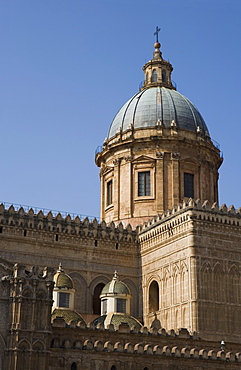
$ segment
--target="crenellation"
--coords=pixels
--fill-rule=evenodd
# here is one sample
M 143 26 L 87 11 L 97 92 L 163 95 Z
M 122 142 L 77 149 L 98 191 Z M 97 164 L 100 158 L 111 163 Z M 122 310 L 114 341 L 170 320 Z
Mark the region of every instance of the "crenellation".
M 200 207 L 199 199 L 197 202 L 192 201 L 188 203 L 184 202 L 179 208 L 174 208 L 172 213 L 172 217 L 170 217 L 170 212 L 164 212 L 161 216 L 163 217 L 154 218 L 147 223 L 144 224 L 138 228 L 139 240 L 141 240 L 141 235 L 150 229 L 154 227 L 165 222 L 165 228 L 169 227 L 169 231 L 171 230 L 173 236 L 175 224 L 180 224 L 184 223 L 190 219 L 195 219 L 196 216 L 201 220 L 211 222 L 209 221 L 235 226 L 240 226 L 240 212 L 233 207 L 235 206 L 230 206 L 228 209 L 226 205 L 223 205 L 217 209 L 217 202 L 211 208 L 208 201 L 203 203 L 202 207 Z M 173 220 L 168 224 L 167 221 L 171 218 L 176 217 L 180 215 L 180 217 Z M 185 214 L 186 210 L 190 210 L 193 212 L 190 214 Z M 154 236 L 150 233 L 148 233 L 148 239 Z M 159 229 L 162 234 L 163 229 Z M 217 213 L 219 213 L 219 217 L 217 217 Z M 216 215 L 215 219 L 212 215 Z M 200 212 L 195 213 L 196 210 Z M 235 217 L 235 219 L 232 218 Z
M 133 242 L 136 238 L 136 230 L 133 231 L 129 223 L 124 229 L 123 224 L 116 225 L 112 222 L 108 227 L 103 220 L 99 225 L 95 218 L 91 223 L 87 217 L 81 222 L 78 215 L 73 221 L 69 215 L 67 215 L 64 220 L 62 216 L 59 212 L 55 218 L 50 210 L 46 216 L 41 211 L 36 214 L 29 211 L 26 213 L 22 207 L 17 212 L 12 205 L 8 210 L 5 210 L 3 203 L 1 207 L 0 221 L 1 225 L 5 225 L 27 229 L 33 229 L 38 230 L 38 234 L 35 232 L 24 231 L 24 236 L 35 238 L 40 236 L 40 231 L 51 233 L 58 233 L 58 241 L 64 242 L 69 241 L 68 235 L 72 235 L 71 242 L 74 242 L 74 236 L 87 238 L 90 237 L 101 239 L 107 239 L 125 242 Z M 2 232 L 9 232 L 11 229 L 3 227 Z M 40 238 L 45 239 L 43 233 Z

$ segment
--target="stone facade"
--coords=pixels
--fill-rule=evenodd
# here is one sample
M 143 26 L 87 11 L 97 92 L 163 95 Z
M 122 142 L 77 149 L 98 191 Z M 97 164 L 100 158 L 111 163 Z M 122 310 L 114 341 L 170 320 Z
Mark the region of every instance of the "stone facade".
M 131 305 L 131 314 L 136 317 L 141 317 L 142 311 L 141 284 L 139 270 L 140 261 L 138 257 L 139 249 L 137 242 L 137 234 L 129 224 L 125 229 L 121 223 L 116 229 L 114 222 L 107 226 L 104 220 L 100 225 L 95 218 L 91 223 L 87 218 L 82 221 L 77 216 L 73 221 L 70 216 L 64 218 L 59 214 L 55 217 L 50 213 L 44 215 L 41 211 L 36 215 L 31 208 L 27 213 L 21 208 L 16 210 L 11 206 L 7 211 L 2 204 L 0 208 L 0 239 L 1 257 L 13 263 L 17 261 L 22 264 L 37 265 L 42 266 L 46 265 L 56 269 L 60 261 L 73 279 L 76 291 L 76 300 L 75 307 L 83 316 L 87 322 L 96 317 L 93 310 L 93 298 L 97 285 L 104 285 L 111 280 L 114 269 L 121 271 L 122 279 L 129 287 L 133 297 Z
M 124 106 L 122 121 L 117 119 L 108 138 L 96 156 L 96 163 L 100 168 L 101 192 L 101 222 L 58 214 L 38 212 L 17 207 L 0 205 L 0 370 L 168 370 L 241 369 L 241 299 L 240 282 L 241 210 L 233 207 L 218 206 L 218 170 L 222 162 L 219 150 L 210 138 L 207 127 L 200 114 L 189 100 L 176 92 L 171 80 L 172 65 L 161 57 L 160 44 L 156 41 L 153 59 L 144 66 L 145 81 L 138 94 Z M 135 318 L 119 323 L 124 311 L 117 311 L 118 324 L 101 321 L 100 294 L 104 286 L 111 280 L 116 269 L 128 292 L 128 301 L 131 297 L 130 314 Z M 63 266 L 70 282 L 71 306 L 60 304 L 61 297 L 69 297 L 67 286 L 54 287 L 53 274 L 61 262 L 58 273 L 63 273 Z M 122 292 L 108 291 L 113 304 L 126 295 Z M 134 115 L 143 94 L 143 105 L 135 128 Z M 128 125 L 123 124 L 132 101 Z M 53 288 L 55 297 L 58 306 L 53 307 Z M 61 309 L 65 311 L 65 315 L 58 316 Z
M 222 338 L 226 340 L 240 341 L 240 316 L 241 311 L 240 288 L 240 255 L 241 233 L 241 213 L 232 207 L 228 209 L 225 205 L 218 207 L 216 203 L 211 207 L 208 201 L 203 204 L 191 200 L 139 227 L 139 240 L 141 249 L 144 311 L 145 323 L 150 325 L 155 314 L 165 327 L 171 327 L 176 330 L 180 327 L 184 327 L 191 331 L 197 331 L 203 338 L 210 339 Z M 150 304 L 150 287 L 153 281 L 157 282 L 156 292 L 151 292 L 159 298 L 158 309 L 153 313 Z
M 221 369 L 228 365 L 230 369 L 239 368 L 240 354 L 240 274 L 239 249 L 241 233 L 241 211 L 224 205 L 219 208 L 216 203 L 212 206 L 207 202 L 189 200 L 143 224 L 133 231 L 130 226 L 124 229 L 121 224 L 117 227 L 107 225 L 103 221 L 100 225 L 96 221 L 63 219 L 60 215 L 53 217 L 36 214 L 11 207 L 7 210 L 1 205 L 1 250 L 4 257 L 12 262 L 1 261 L 1 310 L 2 370 L 23 369 L 22 363 L 28 364 L 28 369 L 33 370 L 38 362 L 38 369 L 50 370 L 71 369 L 72 364 L 76 364 L 77 369 L 111 369 L 112 365 L 119 369 L 160 369 L 160 358 L 163 369 Z M 100 281 L 104 283 L 111 280 L 105 270 L 96 272 L 96 259 L 92 253 L 86 254 L 83 264 L 83 251 L 75 254 L 76 264 L 74 264 L 72 255 L 76 249 L 80 249 L 85 239 L 85 251 L 90 250 L 96 251 L 98 258 L 98 243 L 103 242 L 102 253 L 108 248 L 109 255 L 120 252 L 124 262 L 118 268 L 133 294 L 132 311 L 136 317 L 141 317 L 142 309 L 137 310 L 139 300 L 143 295 L 143 323 L 147 326 L 140 331 L 123 326 L 116 331 L 110 326 L 107 332 L 100 324 L 97 329 L 82 323 L 66 325 L 63 319 L 55 319 L 50 328 L 50 317 L 52 282 L 51 271 L 20 265 L 14 265 L 15 257 L 31 266 L 33 259 L 38 263 L 44 260 L 53 261 L 52 268 L 60 258 L 75 282 L 76 295 L 75 306 L 87 322 L 98 316 L 93 314 L 93 291 Z M 220 349 L 220 340 L 225 340 L 226 346 L 225 351 Z M 79 271 L 75 271 L 78 264 L 82 265 Z M 107 264 L 100 265 L 106 270 Z M 38 246 L 42 242 L 42 252 Z M 88 266 L 89 271 L 85 270 L 84 265 Z M 87 300 L 89 294 L 92 302 Z

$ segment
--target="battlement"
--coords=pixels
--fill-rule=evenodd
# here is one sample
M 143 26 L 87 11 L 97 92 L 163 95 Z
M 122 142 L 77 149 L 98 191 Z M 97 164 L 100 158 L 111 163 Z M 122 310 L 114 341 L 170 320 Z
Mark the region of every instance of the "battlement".
M 241 225 L 241 207 L 235 209 L 233 205 L 227 207 L 225 203 L 220 207 L 216 202 L 212 205 L 206 200 L 203 204 L 198 198 L 195 202 L 191 197 L 189 200 L 179 204 L 172 209 L 168 210 L 144 223 L 143 225 L 138 225 L 137 230 L 141 240 L 143 239 L 142 235 L 143 235 L 157 227 L 157 226 L 165 224 L 165 226 L 158 228 L 159 232 L 168 231 L 170 237 L 170 232 L 171 228 L 173 234 L 173 228 L 182 224 L 191 219 L 199 219 L 205 221 L 212 221 L 224 224 L 239 226 Z M 196 215 L 192 212 L 192 216 L 188 211 L 195 211 Z M 158 232 L 156 228 L 155 234 Z
M 129 223 L 125 228 L 121 222 L 117 227 L 113 221 L 107 225 L 105 221 L 99 223 L 95 217 L 91 222 L 87 216 L 81 221 L 79 215 L 72 219 L 69 214 L 64 217 L 59 212 L 55 217 L 50 210 L 46 215 L 41 210 L 37 213 L 31 208 L 26 212 L 22 206 L 16 210 L 12 204 L 7 210 L 2 202 L 0 205 L 0 233 L 8 232 L 8 227 L 17 227 L 20 231 L 20 228 L 24 236 L 33 236 L 33 231 L 56 234 L 55 235 L 57 241 L 59 237 L 74 236 L 89 237 L 101 239 L 107 239 L 117 241 L 136 242 L 136 231 L 132 229 L 131 225 Z
M 95 327 L 91 324 L 86 325 L 82 322 L 76 325 L 71 322 L 67 325 L 62 318 L 55 318 L 52 323 L 53 334 L 51 346 L 56 351 L 59 349 L 89 351 L 101 353 L 102 352 L 115 353 L 117 357 L 120 354 L 136 354 L 144 357 L 147 356 L 162 357 L 164 361 L 164 357 L 181 358 L 199 360 L 210 360 L 237 363 L 241 363 L 241 353 L 235 351 L 226 351 L 220 348 L 217 343 L 207 343 L 201 340 L 195 332 L 192 334 L 186 329 L 179 329 L 178 332 L 171 330 L 167 332 L 164 328 L 158 330 L 154 328 L 150 330 L 146 327 L 142 327 L 139 332 L 136 327 L 131 328 L 125 323 L 120 324 L 116 331 L 111 323 L 106 330 L 102 323 Z M 73 336 L 73 328 L 75 330 Z

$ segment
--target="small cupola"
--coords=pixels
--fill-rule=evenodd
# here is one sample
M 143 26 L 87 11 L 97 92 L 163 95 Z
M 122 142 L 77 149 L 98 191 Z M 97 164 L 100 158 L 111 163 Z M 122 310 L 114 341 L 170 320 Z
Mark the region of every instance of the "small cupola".
M 62 267 L 61 262 L 57 271 L 55 275 L 54 276 L 54 280 L 55 286 L 54 284 L 53 297 L 54 302 L 53 304 L 53 308 L 59 308 L 74 309 L 74 298 L 75 290 L 73 286 L 73 282 L 70 276 L 65 273 Z
M 123 314 L 130 315 L 130 304 L 131 296 L 130 291 L 126 284 L 119 280 L 118 276 L 116 270 L 111 281 L 105 285 L 101 292 L 100 296 L 101 300 L 101 315 L 106 315 L 112 313 L 119 314 L 117 313 Z
M 100 296 L 101 300 L 101 316 L 96 318 L 93 322 L 94 325 L 103 324 L 106 330 L 111 323 L 116 331 L 120 324 L 127 324 L 131 328 L 136 327 L 139 331 L 142 326 L 142 324 L 135 318 L 130 315 L 130 308 L 131 294 L 129 289 L 127 285 L 118 279 L 116 270 L 111 281 L 105 285 L 101 292 Z
M 161 45 L 158 40 L 158 34 L 161 28 L 156 27 L 156 32 L 153 34 L 156 35 L 156 41 L 154 44 L 154 49 L 153 58 L 149 61 L 143 66 L 144 76 L 144 82 L 140 90 L 142 90 L 151 87 L 164 87 L 176 90 L 172 83 L 171 75 L 173 68 L 170 62 L 167 61 L 162 58 L 162 52 L 160 51 Z

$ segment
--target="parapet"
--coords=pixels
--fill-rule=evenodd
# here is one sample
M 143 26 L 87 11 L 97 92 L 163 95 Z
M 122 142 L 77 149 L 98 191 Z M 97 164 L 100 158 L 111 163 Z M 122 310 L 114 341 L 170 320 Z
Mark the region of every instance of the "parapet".
M 175 216 L 180 216 L 179 220 L 177 221 L 179 224 L 191 218 L 195 218 L 194 213 L 186 215 L 183 214 L 188 211 L 193 211 L 200 214 L 202 213 L 201 219 L 209 221 L 209 220 L 222 223 L 232 224 L 237 226 L 241 226 L 241 206 L 237 209 L 232 205 L 228 207 L 224 204 L 220 206 L 216 202 L 211 206 L 208 200 L 201 203 L 200 199 L 195 200 L 191 198 L 187 201 L 184 201 L 171 209 L 164 212 L 154 217 L 147 222 L 137 226 L 137 231 L 139 235 L 143 234 L 147 231 L 152 229 L 157 226 L 172 220 Z
M 99 223 L 95 217 L 91 222 L 87 216 L 82 221 L 78 215 L 74 219 L 68 214 L 65 218 L 59 212 L 55 217 L 51 211 L 46 214 L 44 214 L 42 210 L 35 214 L 31 207 L 27 212 L 21 207 L 16 210 L 12 204 L 7 210 L 2 202 L 0 205 L 0 233 L 3 233 L 5 227 L 12 226 L 23 229 L 26 235 L 27 230 L 49 232 L 59 236 L 74 236 L 89 237 L 101 239 L 105 239 L 114 241 L 135 242 L 136 240 L 136 231 L 132 229 L 131 225 L 129 223 L 125 228 L 121 222 L 117 227 L 113 221 L 107 225 L 105 221 Z
M 125 324 L 120 324 L 117 330 L 114 330 L 113 325 L 109 325 L 108 330 L 101 327 L 96 328 L 92 325 L 86 326 L 82 323 L 76 325 L 73 335 L 73 325 L 69 325 L 65 324 L 64 320 L 60 318 L 55 318 L 52 323 L 53 333 L 51 348 L 58 349 L 71 349 L 75 350 L 116 353 L 129 354 L 137 354 L 143 356 L 147 355 L 169 357 L 203 360 L 211 360 L 229 362 L 241 362 L 241 352 L 235 353 L 231 351 L 226 351 L 215 348 L 211 349 L 210 346 L 204 347 L 202 342 L 195 332 L 191 334 L 187 329 L 179 329 L 177 333 L 173 330 L 166 332 L 163 328 L 158 331 L 154 331 L 144 327 L 140 331 L 135 328 L 129 328 L 127 333 Z

